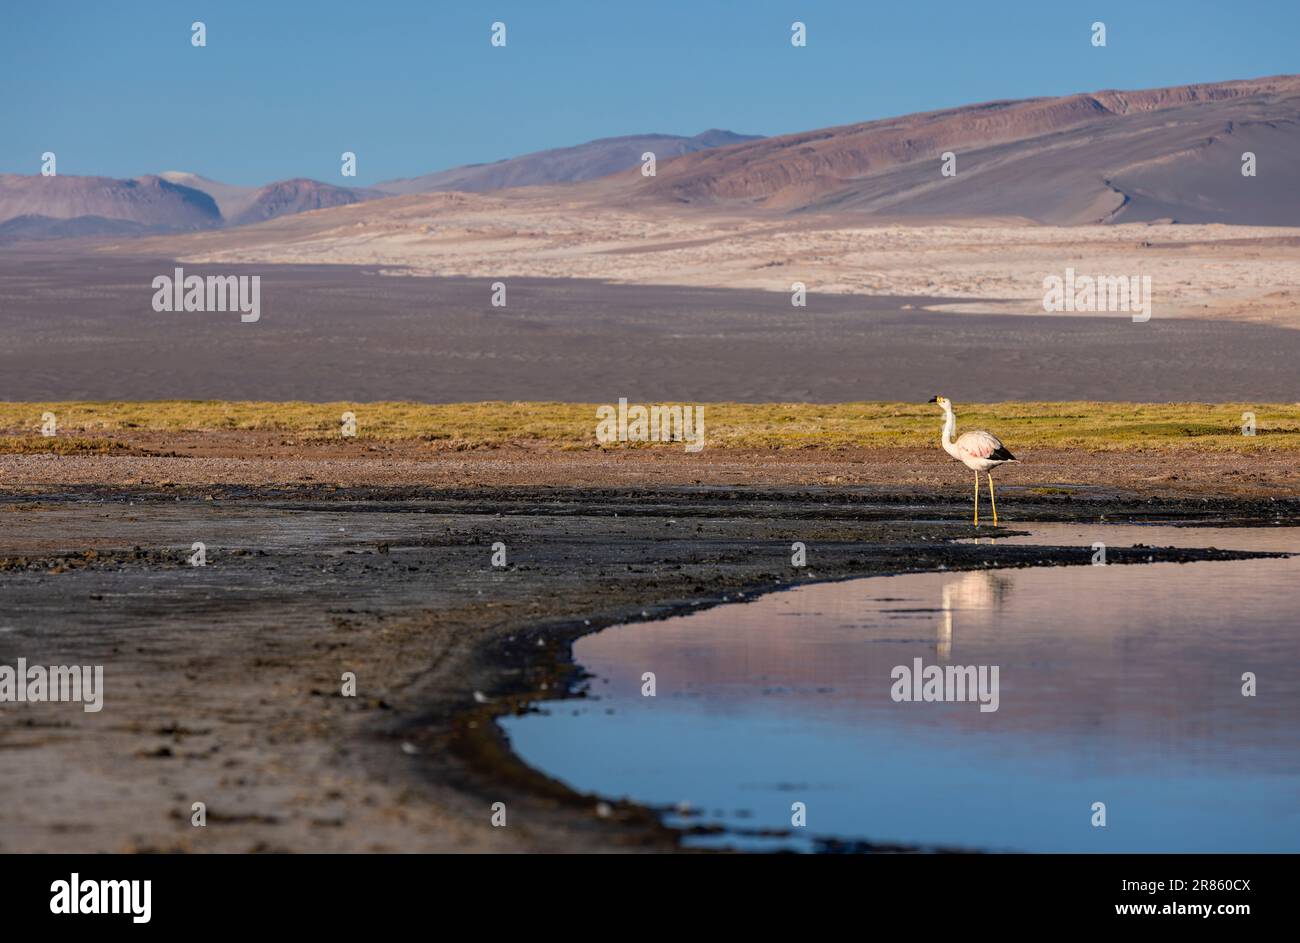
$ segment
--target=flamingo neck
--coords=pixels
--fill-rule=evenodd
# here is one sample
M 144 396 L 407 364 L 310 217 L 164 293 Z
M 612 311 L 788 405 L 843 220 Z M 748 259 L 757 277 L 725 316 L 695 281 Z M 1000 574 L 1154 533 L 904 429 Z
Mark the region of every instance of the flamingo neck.
M 941 436 L 941 443 L 944 450 L 950 454 L 955 454 L 955 447 L 953 439 L 955 431 L 955 417 L 950 407 L 945 410 L 945 420 Z

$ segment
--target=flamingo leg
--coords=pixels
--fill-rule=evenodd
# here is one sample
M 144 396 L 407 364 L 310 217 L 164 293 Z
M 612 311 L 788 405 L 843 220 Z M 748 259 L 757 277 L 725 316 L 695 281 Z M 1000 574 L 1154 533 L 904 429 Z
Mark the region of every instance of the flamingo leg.
M 993 481 L 990 473 L 988 477 L 989 488 L 993 514 L 993 523 L 996 528 L 998 525 L 998 521 Z
M 974 504 L 974 526 L 979 527 L 978 506 L 979 474 L 976 470 L 975 477 Z

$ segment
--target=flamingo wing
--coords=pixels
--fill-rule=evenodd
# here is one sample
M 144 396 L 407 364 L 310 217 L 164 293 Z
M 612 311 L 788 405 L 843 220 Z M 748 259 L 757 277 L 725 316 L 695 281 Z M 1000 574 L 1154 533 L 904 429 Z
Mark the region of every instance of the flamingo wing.
M 955 446 L 965 454 L 972 458 L 994 461 L 1009 461 L 1015 458 L 997 437 L 985 431 L 970 431 L 962 434 L 955 440 Z

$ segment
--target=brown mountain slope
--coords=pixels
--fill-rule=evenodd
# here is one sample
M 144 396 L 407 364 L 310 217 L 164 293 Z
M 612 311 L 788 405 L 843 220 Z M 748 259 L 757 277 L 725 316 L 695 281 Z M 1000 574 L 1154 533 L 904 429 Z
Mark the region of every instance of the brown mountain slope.
M 29 216 L 60 220 L 88 217 L 122 221 L 153 229 L 196 229 L 220 225 L 221 215 L 215 202 L 209 195 L 194 189 L 172 183 L 157 176 L 144 176 L 132 179 L 60 175 L 51 177 L 0 174 L 0 221 Z
M 369 198 L 364 192 L 335 186 L 304 178 L 296 178 L 271 184 L 258 190 L 252 200 L 235 216 L 228 220 L 229 225 L 240 226 L 314 210 L 354 204 Z
M 615 186 L 627 200 L 712 205 L 746 205 L 778 210 L 849 210 L 901 216 L 1021 216 L 1050 224 L 1171 218 L 1186 222 L 1300 224 L 1300 103 L 1300 75 L 1264 79 L 989 103 L 777 137 L 689 154 L 661 165 L 655 179 L 620 175 Z M 1256 177 L 1241 176 L 1242 152 L 1254 151 L 1260 168 Z M 941 154 L 956 154 L 957 175 L 941 176 Z
M 757 139 L 753 136 L 715 129 L 691 137 L 663 134 L 650 134 L 601 139 L 570 147 L 541 151 L 491 163 L 462 166 L 418 177 L 382 182 L 373 189 L 397 195 L 442 191 L 482 192 L 513 187 L 578 182 L 597 178 L 640 165 L 644 151 L 653 151 L 659 161 L 696 151 Z
M 160 176 L 145 176 L 133 179 L 61 175 L 52 177 L 0 174 L 0 223 L 12 221 L 11 236 L 31 231 L 45 238 L 61 233 L 80 234 L 84 231 L 119 233 L 177 231 L 249 224 L 312 210 L 355 203 L 384 194 L 341 187 L 306 179 L 280 181 L 260 188 L 230 186 L 190 174 L 170 172 Z M 119 224 L 104 230 L 101 224 L 107 220 Z

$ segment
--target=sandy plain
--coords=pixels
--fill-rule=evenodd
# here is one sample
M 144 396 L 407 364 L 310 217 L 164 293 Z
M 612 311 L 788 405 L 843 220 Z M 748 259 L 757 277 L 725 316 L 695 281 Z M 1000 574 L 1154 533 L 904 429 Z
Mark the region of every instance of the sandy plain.
M 401 198 L 306 214 L 240 230 L 124 245 L 125 250 L 172 251 L 185 261 L 230 264 L 341 264 L 378 266 L 391 275 L 452 275 L 485 278 L 581 278 L 625 284 L 731 288 L 790 293 L 792 282 L 804 282 L 810 294 L 943 297 L 948 300 L 925 307 L 959 312 L 1043 315 L 1043 279 L 1072 267 L 1080 274 L 1152 277 L 1154 317 L 1226 318 L 1300 327 L 1300 228 L 1158 222 L 1111 225 L 1045 226 L 1021 219 L 899 220 L 850 214 L 784 214 L 608 204 L 592 199 L 575 200 L 554 188 L 530 188 L 494 194 L 450 193 Z

